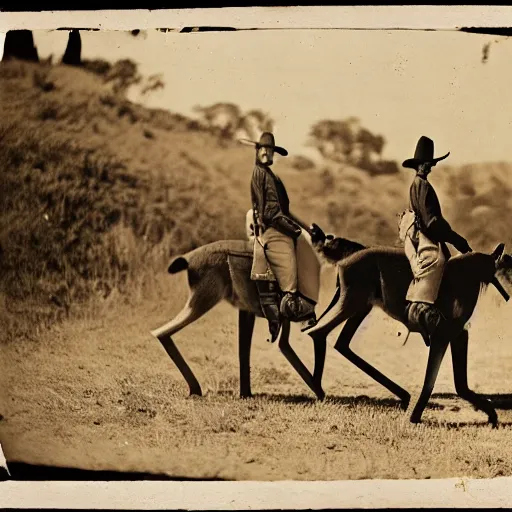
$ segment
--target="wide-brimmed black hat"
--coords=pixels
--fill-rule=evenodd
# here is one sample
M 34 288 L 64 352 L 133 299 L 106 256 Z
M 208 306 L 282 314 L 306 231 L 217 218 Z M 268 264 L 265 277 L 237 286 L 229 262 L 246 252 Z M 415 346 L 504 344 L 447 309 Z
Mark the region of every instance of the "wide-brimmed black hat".
M 449 152 L 445 155 L 441 157 L 434 158 L 434 142 L 429 138 L 425 136 L 421 136 L 417 144 L 415 153 L 413 158 L 408 159 L 403 162 L 401 166 L 408 168 L 416 168 L 418 164 L 429 163 L 435 165 L 439 161 L 445 159 L 451 153 Z
M 269 147 L 273 149 L 277 153 L 283 156 L 288 156 L 288 151 L 282 147 L 275 145 L 275 140 L 273 134 L 269 132 L 265 132 L 260 136 L 260 140 L 257 142 L 246 139 L 239 139 L 240 142 L 244 144 L 253 146 L 257 148 L 264 147 Z

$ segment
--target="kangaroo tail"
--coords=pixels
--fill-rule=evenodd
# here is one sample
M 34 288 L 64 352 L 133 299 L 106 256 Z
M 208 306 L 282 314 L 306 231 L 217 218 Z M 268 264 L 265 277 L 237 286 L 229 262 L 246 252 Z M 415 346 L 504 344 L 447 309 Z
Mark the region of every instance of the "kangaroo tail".
M 187 260 L 182 256 L 176 256 L 171 262 L 168 268 L 168 273 L 173 274 L 175 274 L 185 270 L 188 269 L 189 265 Z

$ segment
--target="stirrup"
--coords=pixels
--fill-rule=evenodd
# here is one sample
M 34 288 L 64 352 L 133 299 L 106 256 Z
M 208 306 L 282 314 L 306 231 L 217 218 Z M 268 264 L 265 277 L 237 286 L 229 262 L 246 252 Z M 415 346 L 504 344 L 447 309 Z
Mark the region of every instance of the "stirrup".
M 404 341 L 402 345 L 403 346 L 405 346 L 410 336 L 411 332 L 409 328 L 407 328 L 407 333 Z
M 309 329 L 317 325 L 318 321 L 315 314 L 313 314 L 300 321 L 301 326 L 300 328 L 301 332 L 304 332 Z
M 277 340 L 281 331 L 282 326 L 282 322 L 274 320 L 269 320 L 268 323 L 270 335 L 270 340 L 268 337 L 266 342 L 273 343 Z
M 423 331 L 421 331 L 423 341 L 427 347 L 430 347 L 431 343 L 431 334 L 426 331 L 421 330 Z

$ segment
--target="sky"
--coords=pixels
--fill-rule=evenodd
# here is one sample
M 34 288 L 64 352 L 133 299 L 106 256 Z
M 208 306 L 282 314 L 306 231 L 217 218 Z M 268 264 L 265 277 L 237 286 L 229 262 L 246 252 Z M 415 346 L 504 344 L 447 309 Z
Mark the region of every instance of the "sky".
M 291 154 L 310 154 L 305 144 L 312 124 L 323 119 L 344 119 L 351 116 L 358 117 L 365 128 L 386 138 L 383 158 L 401 161 L 413 156 L 418 137 L 425 135 L 434 140 L 436 156 L 451 153 L 445 162 L 454 165 L 493 161 L 512 161 L 512 39 L 451 31 L 299 29 L 295 30 L 261 30 L 232 32 L 164 33 L 154 30 L 143 32 L 136 38 L 129 33 L 120 31 L 82 32 L 82 57 L 111 59 L 130 58 L 137 62 L 143 75 L 162 74 L 166 87 L 151 94 L 144 102 L 147 106 L 167 109 L 185 114 L 193 114 L 193 107 L 223 101 L 236 103 L 244 110 L 257 108 L 268 112 L 275 121 L 276 143 L 287 148 Z M 34 38 L 41 58 L 53 53 L 59 59 L 66 46 L 68 32 L 34 31 Z M 482 64 L 482 47 L 492 40 L 488 61 Z

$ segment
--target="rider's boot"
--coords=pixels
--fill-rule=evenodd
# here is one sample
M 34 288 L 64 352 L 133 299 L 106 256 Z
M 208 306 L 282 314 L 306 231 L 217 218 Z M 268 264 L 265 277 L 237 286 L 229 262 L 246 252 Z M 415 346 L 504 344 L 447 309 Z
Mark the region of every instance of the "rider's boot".
M 281 318 L 279 308 L 279 296 L 274 283 L 267 281 L 258 281 L 257 284 L 259 295 L 260 304 L 264 315 L 268 322 L 270 337 L 270 342 L 274 343 L 279 334 L 281 326 Z
M 280 313 L 292 321 L 299 322 L 301 323 L 301 330 L 304 331 L 316 325 L 317 321 L 315 311 L 315 303 L 296 292 L 295 293 L 287 292 L 281 301 L 280 308 Z
M 430 346 L 432 338 L 435 336 L 444 325 L 446 319 L 440 311 L 435 305 L 421 302 L 411 302 L 407 308 L 407 313 L 409 322 L 417 327 L 420 331 L 427 346 Z

